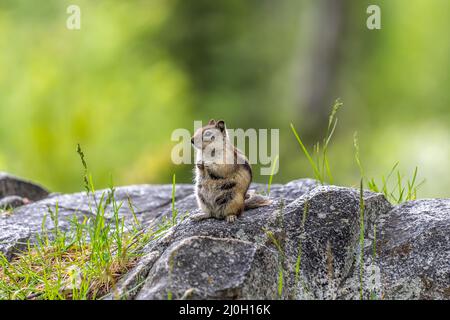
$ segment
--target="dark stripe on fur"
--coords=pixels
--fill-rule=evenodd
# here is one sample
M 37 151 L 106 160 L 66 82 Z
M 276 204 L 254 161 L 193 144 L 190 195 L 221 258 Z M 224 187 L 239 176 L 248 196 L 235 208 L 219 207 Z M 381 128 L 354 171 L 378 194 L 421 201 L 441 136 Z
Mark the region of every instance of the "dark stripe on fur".
M 231 191 L 223 194 L 216 198 L 215 201 L 216 205 L 220 206 L 225 204 L 232 200 L 233 198 L 233 192 Z
M 228 190 L 234 188 L 236 185 L 236 183 L 231 181 L 230 182 L 226 182 L 221 185 L 220 188 L 222 190 Z
M 209 175 L 211 179 L 216 180 L 224 179 L 224 178 L 216 174 L 215 174 L 208 169 L 207 168 L 208 175 Z

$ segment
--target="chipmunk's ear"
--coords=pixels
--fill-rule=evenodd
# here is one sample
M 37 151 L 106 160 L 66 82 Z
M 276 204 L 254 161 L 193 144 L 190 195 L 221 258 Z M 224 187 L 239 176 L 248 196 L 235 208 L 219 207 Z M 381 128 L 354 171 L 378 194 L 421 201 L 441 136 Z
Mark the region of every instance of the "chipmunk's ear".
M 212 120 L 209 120 L 208 125 L 216 125 L 216 121 L 214 119 L 210 119 Z
M 225 128 L 225 122 L 223 120 L 219 120 L 216 124 L 216 127 L 220 129 L 221 132 L 224 132 Z

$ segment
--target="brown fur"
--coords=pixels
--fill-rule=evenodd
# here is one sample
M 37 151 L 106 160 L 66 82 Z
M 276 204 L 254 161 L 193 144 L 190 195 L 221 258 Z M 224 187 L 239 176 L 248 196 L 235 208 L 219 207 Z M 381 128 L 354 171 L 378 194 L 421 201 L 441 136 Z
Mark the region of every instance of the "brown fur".
M 246 209 L 254 208 L 270 204 L 270 200 L 264 197 L 251 194 L 247 194 L 252 178 L 252 171 L 247 159 L 239 150 L 235 148 L 229 140 L 226 132 L 225 123 L 221 121 L 210 120 L 207 126 L 197 130 L 192 139 L 193 146 L 201 153 L 206 154 L 205 158 L 197 157 L 197 164 L 195 168 L 196 184 L 196 193 L 197 201 L 202 213 L 192 217 L 197 220 L 213 217 L 219 219 L 225 219 L 231 223 Z

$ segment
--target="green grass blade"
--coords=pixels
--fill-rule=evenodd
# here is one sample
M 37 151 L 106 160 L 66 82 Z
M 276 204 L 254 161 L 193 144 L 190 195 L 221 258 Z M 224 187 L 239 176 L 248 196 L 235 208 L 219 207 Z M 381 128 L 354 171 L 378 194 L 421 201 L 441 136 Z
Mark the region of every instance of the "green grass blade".
M 279 157 L 279 155 L 277 155 L 274 161 L 274 163 L 272 167 L 271 172 L 269 179 L 268 185 L 267 194 L 270 195 L 270 191 L 273 178 L 275 168 L 277 164 Z
M 176 185 L 176 176 L 177 175 L 173 174 L 172 181 L 172 225 L 175 225 L 176 223 L 177 215 L 177 211 L 175 207 L 175 203 Z
M 304 145 L 297 132 L 295 128 L 292 123 L 290 125 L 291 129 L 295 136 L 303 152 L 307 158 L 314 172 L 316 179 L 323 183 L 323 180 L 321 175 L 314 161 Z
M 360 275 L 359 273 L 360 281 L 360 300 L 363 300 L 363 287 L 364 265 L 364 233 L 365 229 L 364 222 L 365 206 L 364 199 L 363 180 L 361 177 L 360 186 L 360 220 L 360 233 L 359 237 L 360 253 L 360 262 L 359 260 L 360 268 Z

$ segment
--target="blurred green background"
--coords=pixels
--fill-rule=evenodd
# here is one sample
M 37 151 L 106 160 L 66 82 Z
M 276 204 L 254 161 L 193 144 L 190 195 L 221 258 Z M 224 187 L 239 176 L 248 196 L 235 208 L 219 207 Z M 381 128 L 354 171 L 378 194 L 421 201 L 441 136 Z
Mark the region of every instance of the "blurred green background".
M 55 191 L 67 192 L 82 190 L 82 168 L 76 151 L 76 144 L 81 142 L 97 187 L 107 187 L 111 173 L 115 184 L 170 183 L 172 173 L 177 173 L 177 182 L 191 182 L 192 173 L 190 165 L 174 166 L 170 159 L 171 148 L 176 144 L 169 139 L 173 130 L 182 127 L 192 130 L 194 120 L 225 119 L 229 128 L 280 128 L 280 170 L 274 178 L 274 183 L 313 175 L 289 127 L 291 121 L 309 146 L 323 137 L 329 111 L 335 99 L 339 97 L 345 106 L 338 113 L 339 123 L 328 155 L 337 184 L 358 185 L 359 172 L 354 159 L 353 133 L 358 130 L 362 161 L 368 176 L 379 178 L 397 162 L 405 176 L 410 176 L 417 164 L 420 179 L 427 179 L 418 196 L 425 197 L 450 197 L 450 159 L 450 0 L 397 0 L 375 1 L 315 0 L 295 1 L 241 0 L 158 0 L 138 1 L 46 0 L 0 0 L 0 171 L 6 171 L 38 181 Z M 377 4 L 381 7 L 382 29 L 370 31 L 366 26 L 368 4 Z M 81 30 L 71 31 L 66 28 L 67 8 L 72 3 L 81 7 Z M 266 182 L 268 177 L 255 174 L 255 181 Z

